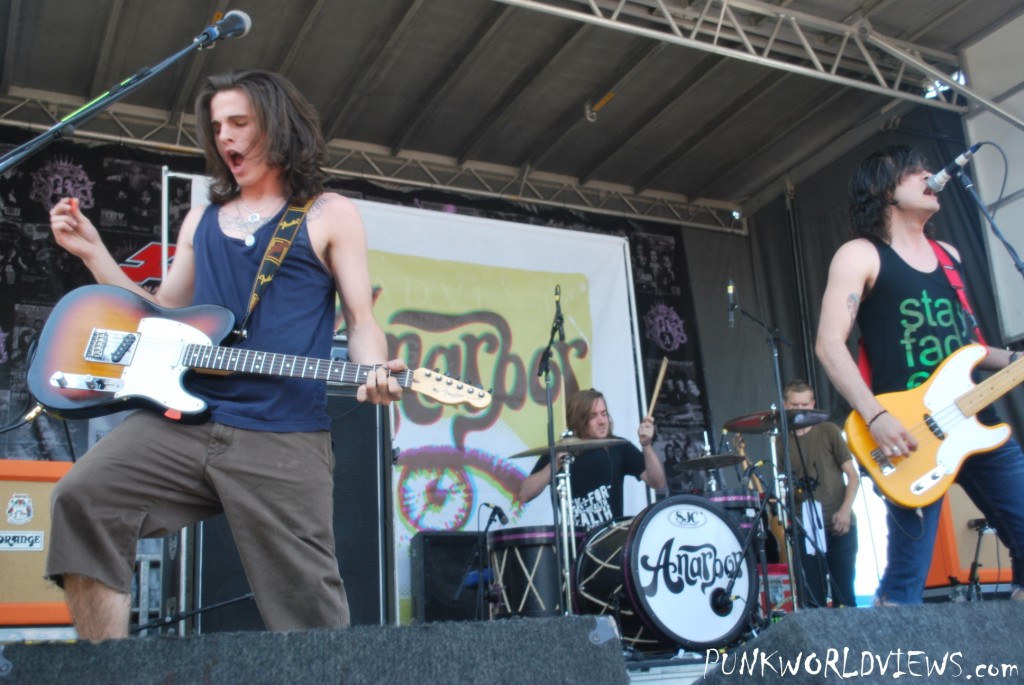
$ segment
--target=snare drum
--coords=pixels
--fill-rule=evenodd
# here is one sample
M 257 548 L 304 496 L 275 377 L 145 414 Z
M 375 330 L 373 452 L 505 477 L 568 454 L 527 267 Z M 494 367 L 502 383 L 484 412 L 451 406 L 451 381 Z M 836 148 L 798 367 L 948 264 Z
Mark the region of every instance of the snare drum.
M 751 551 L 744 555 L 739 530 L 724 511 L 701 496 L 680 495 L 652 504 L 632 520 L 619 520 L 598 529 L 587 540 L 577 561 L 575 599 L 579 611 L 616 615 L 624 641 L 637 649 L 656 649 L 675 644 L 690 650 L 723 647 L 733 642 L 747 629 L 757 596 L 754 558 Z M 731 578 L 736 578 L 729 593 L 724 592 Z
M 745 532 L 754 524 L 761 504 L 760 497 L 756 490 L 742 489 L 728 489 L 713 491 L 706 494 L 706 498 L 719 506 L 732 516 L 735 523 Z
M 508 528 L 489 532 L 487 538 L 492 570 L 498 593 L 497 603 L 492 608 L 492 617 L 525 616 L 530 617 L 563 615 L 562 594 L 559 589 L 561 584 L 561 574 L 557 560 L 556 539 L 556 529 L 550 526 Z M 577 546 L 582 542 L 583 534 L 577 532 Z

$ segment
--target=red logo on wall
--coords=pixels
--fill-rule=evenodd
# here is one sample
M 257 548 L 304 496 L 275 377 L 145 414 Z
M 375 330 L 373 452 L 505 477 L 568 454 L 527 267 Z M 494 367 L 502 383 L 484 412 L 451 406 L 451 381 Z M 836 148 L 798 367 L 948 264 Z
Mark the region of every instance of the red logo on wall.
M 150 242 L 128 257 L 120 266 L 123 272 L 134 282 L 142 286 L 159 284 L 162 279 L 161 258 L 161 242 Z M 168 248 L 168 261 L 172 261 L 175 251 L 175 246 L 171 244 Z

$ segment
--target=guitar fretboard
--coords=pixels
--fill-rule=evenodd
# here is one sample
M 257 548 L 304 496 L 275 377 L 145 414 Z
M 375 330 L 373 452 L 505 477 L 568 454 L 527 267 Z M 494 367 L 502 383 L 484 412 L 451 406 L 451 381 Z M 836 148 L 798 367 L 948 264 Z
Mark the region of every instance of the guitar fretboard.
M 331 384 L 346 385 L 361 385 L 366 381 L 367 375 L 378 367 L 373 365 L 363 365 L 342 361 L 327 360 L 300 356 L 227 347 L 196 344 L 187 344 L 184 348 L 183 363 L 191 368 L 198 369 L 321 380 Z M 389 374 L 404 388 L 410 388 L 413 374 L 408 370 Z
M 965 416 L 972 416 L 994 402 L 1021 383 L 1024 379 L 1024 358 L 1021 358 L 997 372 L 958 398 L 955 402 Z

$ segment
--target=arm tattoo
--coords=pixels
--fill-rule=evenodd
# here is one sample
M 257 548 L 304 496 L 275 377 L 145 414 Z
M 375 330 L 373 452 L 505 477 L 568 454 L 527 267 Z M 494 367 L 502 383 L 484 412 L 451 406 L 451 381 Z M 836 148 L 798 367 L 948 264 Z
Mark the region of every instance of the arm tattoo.
M 850 319 L 852 325 L 856 320 L 860 299 L 858 295 L 854 294 L 849 294 L 847 301 L 847 307 L 850 314 Z

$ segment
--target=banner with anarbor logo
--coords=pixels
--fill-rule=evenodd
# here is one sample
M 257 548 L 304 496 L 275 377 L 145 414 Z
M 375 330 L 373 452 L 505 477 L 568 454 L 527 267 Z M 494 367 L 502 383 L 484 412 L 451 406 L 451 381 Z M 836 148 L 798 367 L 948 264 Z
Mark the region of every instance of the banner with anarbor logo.
M 565 342 L 556 337 L 549 364 L 556 437 L 564 430 L 565 397 L 582 388 L 595 387 L 605 393 L 617 435 L 634 440 L 641 411 L 640 369 L 627 244 L 622 238 L 515 224 L 497 220 L 360 202 L 371 251 L 370 268 L 376 293 L 375 315 L 387 334 L 391 356 L 402 357 L 411 368 L 436 369 L 492 392 L 491 406 L 480 411 L 442 406 L 409 393 L 398 406 L 393 440 L 399 454 L 394 468 L 395 526 L 399 597 L 409 598 L 408 546 L 413 535 L 422 530 L 481 530 L 490 511 L 480 504 L 500 505 L 510 518 L 510 525 L 551 525 L 550 499 L 543 496 L 524 506 L 515 495 L 537 457 L 509 459 L 511 454 L 547 444 L 547 386 L 537 371 L 552 334 L 556 286 L 564 321 Z M 626 513 L 636 513 L 647 503 L 643 486 L 633 479 L 627 479 Z

